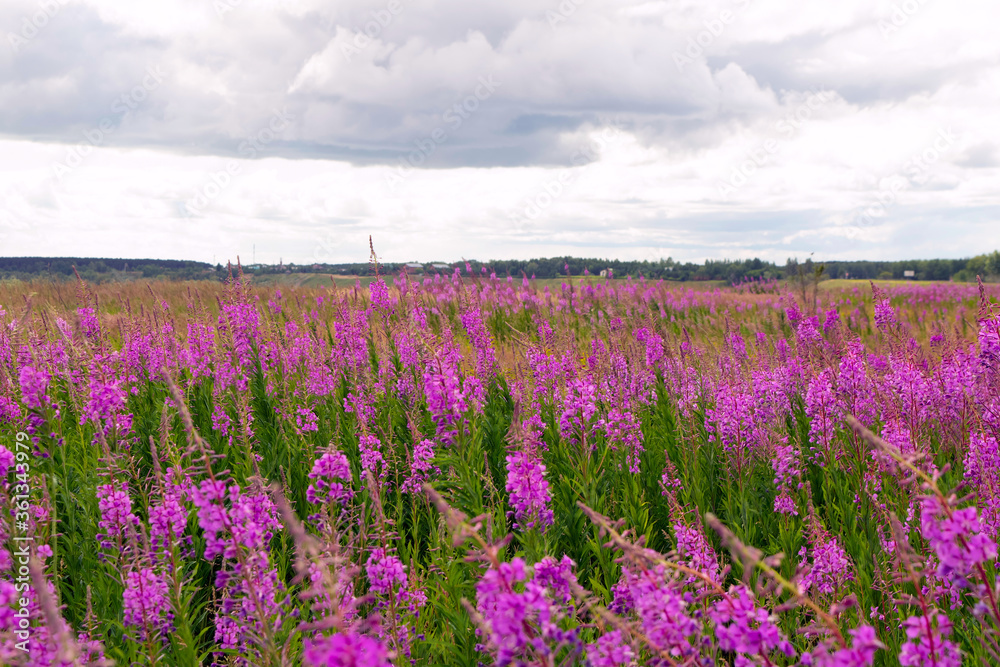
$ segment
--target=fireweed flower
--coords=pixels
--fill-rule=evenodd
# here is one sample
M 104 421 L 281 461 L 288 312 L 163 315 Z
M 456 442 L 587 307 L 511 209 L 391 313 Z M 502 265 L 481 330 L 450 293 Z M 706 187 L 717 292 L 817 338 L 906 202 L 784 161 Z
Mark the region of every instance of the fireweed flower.
M 565 604 L 569 604 L 572 600 L 571 585 L 578 583 L 573 569 L 576 565 L 574 561 L 565 555 L 558 561 L 548 555 L 534 565 L 534 581 L 550 590 L 554 599 L 559 600 Z
M 833 439 L 836 423 L 839 418 L 839 414 L 833 382 L 833 373 L 831 369 L 826 369 L 813 378 L 809 384 L 805 399 L 806 413 L 810 420 L 810 440 L 818 446 L 821 451 L 829 451 Z M 816 452 L 817 458 L 820 452 Z
M 413 448 L 410 477 L 405 480 L 401 486 L 402 491 L 417 494 L 421 493 L 422 484 L 429 479 L 432 472 L 440 472 L 432 463 L 435 454 L 433 441 L 423 440 Z
M 95 338 L 99 336 L 100 330 L 98 319 L 94 308 L 87 307 L 83 307 L 76 310 L 79 317 L 81 329 L 87 338 Z
M 972 432 L 964 460 L 964 477 L 976 492 L 976 499 L 981 511 L 981 521 L 987 533 L 995 542 L 1000 536 L 1000 445 L 995 437 L 985 434 Z
M 15 455 L 9 450 L 1 445 L 0 446 L 0 484 L 6 483 L 9 470 L 14 467 L 15 461 Z
M 742 387 L 737 384 L 722 383 L 716 388 L 714 405 L 706 410 L 706 426 L 711 426 L 710 441 L 720 443 L 725 451 L 736 459 L 738 467 L 745 463 L 746 456 L 758 443 L 759 438 L 753 411 L 755 402 L 753 396 Z
M 300 408 L 296 410 L 296 425 L 304 432 L 314 432 L 318 431 L 318 418 L 316 414 L 307 408 Z
M 458 426 L 468 408 L 466 393 L 459 375 L 460 355 L 459 350 L 450 339 L 442 341 L 442 352 L 427 363 L 424 373 L 424 388 L 428 409 L 437 428 L 437 435 L 443 444 L 448 445 L 452 444 L 458 432 Z
M 387 649 L 381 642 L 374 638 L 348 631 L 316 639 L 306 639 L 303 660 L 306 667 L 392 667 Z
M 171 485 L 164 492 L 162 496 L 149 510 L 150 542 L 154 550 L 169 550 L 185 534 L 188 518 L 188 511 L 182 503 L 182 493 L 179 488 Z
M 951 581 L 961 587 L 969 585 L 966 578 L 978 564 L 997 559 L 997 544 L 983 533 L 976 508 L 972 507 L 953 510 L 949 517 L 939 498 L 935 496 L 923 496 L 921 500 L 921 516 L 920 520 L 921 534 L 930 544 L 938 559 L 937 576 Z
M 620 447 L 626 451 L 626 460 L 629 470 L 633 474 L 639 474 L 641 454 L 644 450 L 643 443 L 643 436 L 639 420 L 631 410 L 623 411 L 617 407 L 613 407 L 608 413 L 606 418 L 599 420 L 598 426 L 603 429 L 611 447 L 616 449 Z
M 500 564 L 499 569 L 488 569 L 477 585 L 477 609 L 485 621 L 488 647 L 495 655 L 496 664 L 501 667 L 511 664 L 521 664 L 517 661 L 533 654 L 544 656 L 554 653 L 560 645 L 575 641 L 575 633 L 561 630 L 557 623 L 561 614 L 560 610 L 554 606 L 546 587 L 533 579 L 527 581 L 527 570 L 523 559 L 515 558 L 510 562 Z
M 370 472 L 375 480 L 383 480 L 388 474 L 388 469 L 384 458 L 381 451 L 381 442 L 375 435 L 361 435 L 359 439 L 359 451 L 360 455 L 362 472 Z
M 352 478 L 350 466 L 346 456 L 342 452 L 334 450 L 326 452 L 318 459 L 314 463 L 307 477 L 312 481 L 307 488 L 306 495 L 308 501 L 317 504 L 324 504 L 330 502 L 342 504 L 350 500 L 354 495 L 350 485 Z
M 506 489 L 509 494 L 511 505 L 514 509 L 513 516 L 516 522 L 513 526 L 528 529 L 537 527 L 542 531 L 554 523 L 554 515 L 549 506 L 551 499 L 548 482 L 545 478 L 546 466 L 530 451 L 516 451 L 507 455 L 507 476 Z
M 647 570 L 634 574 L 625 569 L 622 574 L 623 579 L 627 582 L 634 612 L 641 622 L 644 634 L 656 649 L 669 652 L 672 656 L 690 656 L 696 654 L 696 649 L 692 642 L 701 633 L 702 624 L 688 614 L 686 601 L 679 587 L 668 577 L 665 567 L 659 564 L 655 569 Z
M 263 552 L 249 553 L 245 565 L 236 566 L 232 572 L 220 571 L 215 585 L 222 590 L 220 611 L 215 620 L 215 637 L 221 648 L 237 650 L 240 654 L 238 665 L 251 665 L 256 663 L 245 658 L 259 656 L 259 639 L 266 632 L 273 634 L 281 623 L 281 609 L 289 602 L 275 569 L 268 566 L 266 556 Z
M 775 623 L 775 618 L 765 609 L 757 607 L 749 590 L 742 586 L 732 588 L 728 596 L 715 602 L 708 613 L 715 626 L 715 634 L 721 649 L 747 655 L 767 654 L 778 649 L 788 657 L 793 657 L 795 652 L 791 644 Z
M 160 636 L 168 631 L 171 625 L 173 616 L 169 599 L 169 589 L 166 579 L 150 568 L 142 568 L 137 570 L 131 570 L 126 574 L 125 589 L 123 594 L 124 612 L 124 625 L 135 629 L 140 641 L 145 640 L 147 630 Z
M 905 619 L 904 623 L 907 640 L 903 645 L 898 657 L 902 667 L 924 667 L 930 665 L 937 667 L 960 667 L 962 660 L 961 652 L 956 645 L 946 638 L 951 634 L 952 624 L 946 615 L 932 610 L 930 616 L 912 616 Z
M 887 333 L 898 325 L 895 309 L 891 306 L 889 298 L 882 298 L 877 291 L 875 297 L 876 299 L 874 309 L 874 319 L 877 328 L 884 333 Z
M 126 483 L 122 482 L 117 488 L 114 484 L 98 485 L 97 490 L 98 505 L 102 517 L 99 523 L 100 529 L 106 532 L 96 535 L 103 548 L 110 548 L 114 543 L 108 538 L 115 537 L 124 537 L 128 528 L 138 526 L 139 520 L 132 512 L 132 507 Z
M 804 594 L 811 589 L 822 595 L 836 595 L 853 577 L 850 560 L 835 536 L 830 536 L 824 532 L 813 538 L 811 546 L 812 564 L 808 563 L 809 550 L 804 546 L 799 553 L 801 560 L 798 566 L 804 571 L 797 580 Z
M 46 370 L 32 366 L 22 366 L 19 373 L 19 379 L 23 400 L 26 406 L 31 409 L 40 409 L 52 401 L 47 394 L 51 376 Z
M 626 571 L 623 569 L 619 582 L 612 586 L 612 601 L 609 606 L 609 610 L 618 615 L 624 615 L 632 611 L 635 605 L 632 596 Z
M 378 278 L 369 284 L 369 291 L 371 303 L 373 308 L 383 313 L 388 312 L 391 307 L 391 302 L 387 286 L 383 279 Z
M 680 522 L 674 522 L 673 528 L 676 539 L 678 555 L 686 565 L 706 575 L 714 582 L 720 583 L 719 578 L 720 573 L 717 555 L 699 526 L 689 526 Z M 692 583 L 697 580 L 692 576 L 687 582 Z
M 483 322 L 481 313 L 478 308 L 472 307 L 462 313 L 461 318 L 462 323 L 469 335 L 477 356 L 477 376 L 481 379 L 492 378 L 496 371 L 497 362 L 492 339 Z
M 366 563 L 366 573 L 372 590 L 382 596 L 389 596 L 396 587 L 406 588 L 407 576 L 404 570 L 402 562 L 395 556 L 387 554 L 383 548 L 377 548 L 372 551 Z
M 631 664 L 635 657 L 635 653 L 632 649 L 624 640 L 620 630 L 614 630 L 602 636 L 594 643 L 587 645 L 587 656 L 589 663 L 592 667 L 616 667 Z
M 821 642 L 813 651 L 803 653 L 800 659 L 800 664 L 811 667 L 870 667 L 873 663 L 876 652 L 885 646 L 878 640 L 875 630 L 871 626 L 863 624 L 849 632 L 852 637 L 852 645 L 848 648 L 833 649 L 833 642 L 829 641 Z
M 560 417 L 560 431 L 563 437 L 573 442 L 585 442 L 592 429 L 592 421 L 597 411 L 596 398 L 596 385 L 589 379 L 573 379 L 567 386 Z
M 790 445 L 780 445 L 775 448 L 775 454 L 771 464 L 775 475 L 774 482 L 778 492 L 775 498 L 773 508 L 776 513 L 798 515 L 792 493 L 803 485 L 799 480 L 801 473 L 797 449 Z

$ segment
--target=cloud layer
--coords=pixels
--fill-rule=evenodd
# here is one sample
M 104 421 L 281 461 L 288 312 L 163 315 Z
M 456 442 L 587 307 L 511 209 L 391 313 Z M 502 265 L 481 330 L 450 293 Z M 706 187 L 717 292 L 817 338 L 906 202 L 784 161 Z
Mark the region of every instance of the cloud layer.
M 1000 161 L 1000 131 L 994 121 L 1000 95 L 1000 47 L 994 37 L 1000 6 L 984 0 L 814 3 L 756 0 L 717 2 L 516 1 L 483 5 L 452 0 L 319 1 L 175 0 L 152 4 L 109 0 L 14 0 L 0 5 L 5 44 L 0 49 L 0 253 L 172 257 L 218 260 L 254 253 L 261 261 L 363 261 L 369 233 L 387 260 L 513 257 L 566 254 L 631 258 L 784 257 L 811 252 L 830 258 L 962 256 L 1000 245 L 1000 200 L 995 187 Z

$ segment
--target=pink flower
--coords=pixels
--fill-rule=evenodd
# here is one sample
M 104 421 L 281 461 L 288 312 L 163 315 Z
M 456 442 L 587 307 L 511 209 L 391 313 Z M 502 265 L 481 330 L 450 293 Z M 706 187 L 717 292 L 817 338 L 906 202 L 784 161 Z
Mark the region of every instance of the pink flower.
M 523 526 L 526 530 L 537 527 L 541 530 L 554 523 L 554 515 L 549 506 L 551 499 L 548 482 L 545 478 L 546 466 L 531 453 L 526 451 L 515 451 L 507 456 L 507 476 L 506 489 L 510 496 L 510 503 L 514 510 L 515 527 Z
M 316 639 L 306 639 L 303 657 L 304 664 L 308 667 L 392 667 L 386 647 L 376 639 L 351 632 L 346 632 Z

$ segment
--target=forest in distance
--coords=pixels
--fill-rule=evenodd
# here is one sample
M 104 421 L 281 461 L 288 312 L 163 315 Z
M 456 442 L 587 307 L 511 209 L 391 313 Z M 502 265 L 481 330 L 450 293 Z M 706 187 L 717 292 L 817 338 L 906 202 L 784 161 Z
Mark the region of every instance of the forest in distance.
M 978 275 L 989 283 L 1000 279 L 1000 250 L 963 259 L 925 259 L 890 261 L 844 260 L 821 261 L 789 259 L 782 265 L 757 258 L 741 260 L 707 260 L 702 264 L 665 259 L 636 261 L 563 256 L 525 260 L 464 260 L 452 262 L 379 263 L 379 272 L 393 274 L 405 269 L 412 275 L 446 273 L 467 266 L 473 271 L 505 276 L 551 279 L 569 276 L 598 275 L 603 271 L 615 278 L 638 277 L 676 281 L 720 281 L 735 283 L 750 280 L 789 279 L 803 272 L 811 274 L 822 267 L 821 279 L 902 280 L 975 282 Z M 227 265 L 185 260 L 50 257 L 0 257 L 0 280 L 73 280 L 78 276 L 92 283 L 142 279 L 165 280 L 226 280 L 229 276 Z M 325 274 L 351 276 L 370 276 L 376 273 L 370 263 L 247 264 L 244 259 L 241 269 L 246 276 L 262 277 L 280 274 Z

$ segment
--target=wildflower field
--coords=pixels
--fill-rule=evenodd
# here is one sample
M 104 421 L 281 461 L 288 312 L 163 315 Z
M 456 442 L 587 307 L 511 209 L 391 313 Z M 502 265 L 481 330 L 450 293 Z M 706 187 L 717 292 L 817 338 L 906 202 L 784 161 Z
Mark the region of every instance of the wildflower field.
M 260 288 L 244 281 L 113 285 L 0 283 L 0 561 L 0 663 L 7 665 L 592 665 L 968 665 L 1000 663 L 996 541 L 1000 525 L 1000 292 L 995 285 L 855 283 L 809 292 L 770 281 L 703 290 L 640 279 L 566 279 L 560 286 L 459 271 L 450 276 L 381 278 L 364 287 Z

